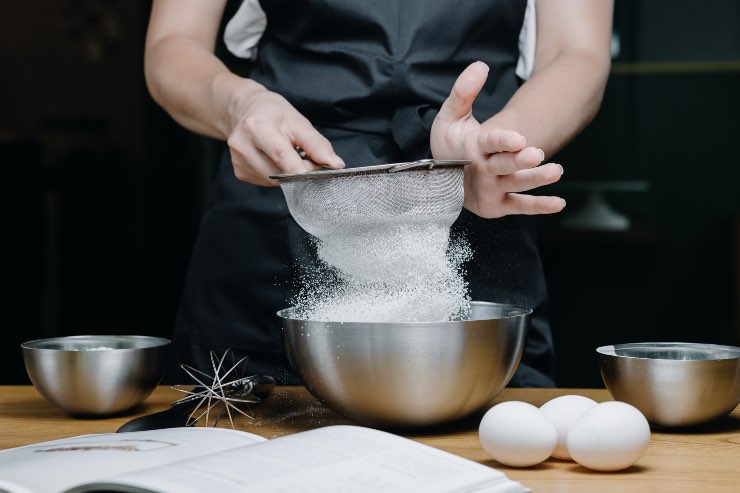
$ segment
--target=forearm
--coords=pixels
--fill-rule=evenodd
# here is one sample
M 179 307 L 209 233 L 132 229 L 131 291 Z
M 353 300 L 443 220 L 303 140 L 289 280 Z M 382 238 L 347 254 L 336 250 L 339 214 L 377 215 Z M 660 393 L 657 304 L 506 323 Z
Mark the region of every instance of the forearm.
M 145 53 L 145 74 L 148 87 L 154 99 L 179 123 L 192 131 L 227 141 L 235 178 L 254 184 L 270 186 L 277 185 L 269 176 L 284 173 L 296 173 L 326 167 L 344 167 L 344 162 L 335 153 L 330 142 L 317 131 L 285 98 L 255 82 L 235 75 L 214 55 L 214 49 L 227 0 L 154 0 L 147 33 Z M 294 150 L 299 146 L 306 152 L 305 159 Z
M 232 115 L 238 114 L 233 107 L 237 102 L 248 100 L 250 95 L 265 90 L 260 84 L 233 74 L 210 52 L 197 42 L 182 34 L 170 34 L 151 42 L 147 49 L 145 67 L 146 81 L 152 97 L 179 123 L 192 131 L 225 141 L 236 123 Z
M 523 84 L 502 111 L 492 117 L 486 124 L 499 128 L 515 130 L 525 136 L 528 145 L 542 149 L 548 157 L 554 154 L 572 139 L 592 120 L 599 108 L 608 76 L 610 64 L 609 57 L 597 51 L 581 50 L 574 50 L 564 52 L 547 65 L 535 73 L 530 80 Z

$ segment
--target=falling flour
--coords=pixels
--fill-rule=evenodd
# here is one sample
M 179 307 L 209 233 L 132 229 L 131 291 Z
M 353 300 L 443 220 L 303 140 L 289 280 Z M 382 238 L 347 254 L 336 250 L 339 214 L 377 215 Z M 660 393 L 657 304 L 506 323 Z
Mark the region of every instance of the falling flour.
M 450 227 L 426 224 L 405 224 L 382 229 L 349 228 L 316 241 L 317 253 L 322 265 L 316 270 L 306 273 L 302 278 L 299 293 L 294 301 L 300 317 L 309 320 L 340 322 L 436 322 L 464 318 L 469 311 L 470 300 L 462 266 L 471 256 L 470 248 L 462 238 L 450 239 Z

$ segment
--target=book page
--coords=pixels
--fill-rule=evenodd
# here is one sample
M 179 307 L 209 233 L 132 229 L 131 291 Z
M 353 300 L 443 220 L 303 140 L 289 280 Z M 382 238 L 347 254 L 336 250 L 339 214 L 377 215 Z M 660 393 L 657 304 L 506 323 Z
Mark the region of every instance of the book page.
M 211 453 L 261 442 L 264 438 L 249 433 L 217 428 L 191 427 L 113 434 L 85 435 L 0 451 L 0 491 L 44 493 L 58 493 L 80 483 L 99 480 L 128 472 Z
M 352 426 L 330 426 L 273 439 L 250 447 L 242 447 L 117 477 L 104 484 L 113 491 L 148 491 L 164 493 L 200 493 L 210 491 L 247 491 L 304 493 L 389 492 L 401 492 L 418 491 L 446 493 L 455 492 L 525 492 L 530 490 L 496 470 L 446 452 L 391 434 L 367 428 Z M 94 490 L 81 487 L 70 493 L 76 493 Z M 116 483 L 125 487 L 113 488 Z

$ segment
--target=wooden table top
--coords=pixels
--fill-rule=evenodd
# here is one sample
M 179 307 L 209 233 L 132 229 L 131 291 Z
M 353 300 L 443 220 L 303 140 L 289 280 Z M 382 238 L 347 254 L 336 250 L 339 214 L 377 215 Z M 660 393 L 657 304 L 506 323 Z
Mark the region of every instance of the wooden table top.
M 740 405 L 731 415 L 698 430 L 680 433 L 670 433 L 654 430 L 647 451 L 635 465 L 623 471 L 608 473 L 590 471 L 572 462 L 551 459 L 537 466 L 526 468 L 507 467 L 489 458 L 479 444 L 477 429 L 482 414 L 428 432 L 404 435 L 412 439 L 498 469 L 537 492 L 728 492 L 740 492 Z M 164 409 L 181 394 L 161 386 L 136 411 L 123 416 L 101 419 L 78 419 L 70 417 L 50 405 L 30 386 L 0 386 L 0 449 L 13 447 L 89 433 L 110 433 L 133 417 Z M 270 438 L 327 425 L 352 423 L 319 404 L 303 387 L 278 387 L 266 400 L 253 408 L 256 416 L 252 419 L 242 418 L 236 421 L 236 428 Z M 492 403 L 510 400 L 524 401 L 538 406 L 559 395 L 580 394 L 598 401 L 612 400 L 606 390 L 588 389 L 504 389 Z

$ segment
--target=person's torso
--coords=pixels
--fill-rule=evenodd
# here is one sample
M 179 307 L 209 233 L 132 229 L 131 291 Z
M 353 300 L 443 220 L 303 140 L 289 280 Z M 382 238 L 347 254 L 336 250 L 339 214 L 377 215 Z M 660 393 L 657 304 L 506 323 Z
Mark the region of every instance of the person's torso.
M 456 0 L 304 0 L 297 2 L 286 0 L 262 0 L 261 5 L 267 16 L 267 26 L 259 44 L 257 62 L 251 76 L 269 89 L 281 94 L 316 125 L 366 132 L 385 133 L 398 110 L 427 106 L 437 110 L 447 97 L 457 77 L 467 65 L 479 59 L 490 66 L 489 78 L 474 107 L 475 116 L 482 120 L 498 112 L 518 88 L 518 80 L 515 72 L 519 53 L 518 42 L 527 0 L 494 0 L 488 1 Z

